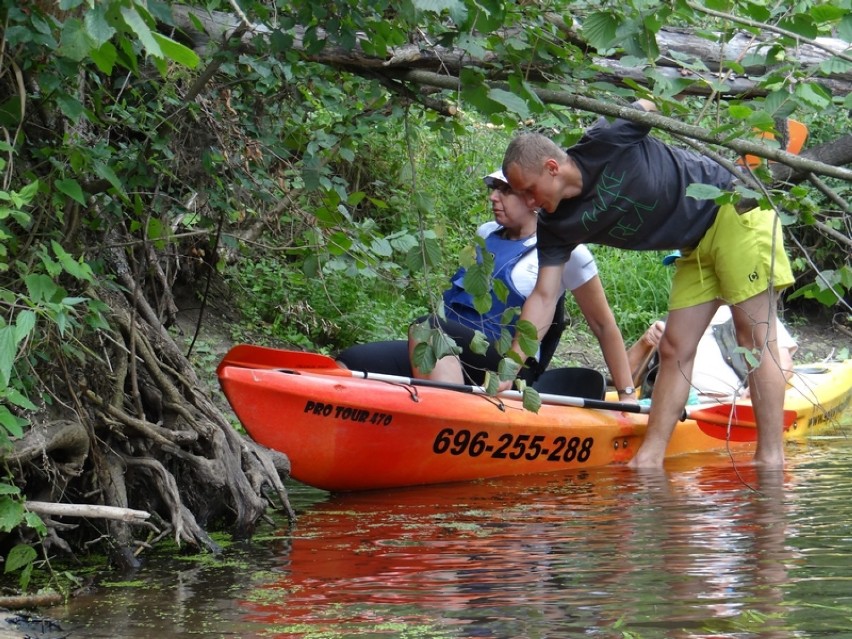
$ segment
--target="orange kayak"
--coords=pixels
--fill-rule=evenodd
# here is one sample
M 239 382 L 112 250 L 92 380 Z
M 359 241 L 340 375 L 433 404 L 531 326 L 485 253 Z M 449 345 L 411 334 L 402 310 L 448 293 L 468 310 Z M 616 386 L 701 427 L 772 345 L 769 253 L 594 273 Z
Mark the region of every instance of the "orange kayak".
M 216 370 L 220 385 L 241 424 L 256 442 L 288 455 L 293 479 L 327 491 L 351 491 L 474 480 L 484 478 L 560 471 L 629 462 L 646 434 L 647 414 L 544 402 L 537 413 L 524 408 L 519 398 L 489 395 L 446 388 L 423 386 L 403 377 L 398 381 L 358 377 L 331 358 L 318 354 L 240 345 L 228 352 Z M 841 424 L 850 425 L 852 394 L 852 360 L 799 368 L 788 393 L 789 424 L 784 437 L 797 440 L 817 432 L 832 432 Z M 752 447 L 755 436 L 744 436 L 733 442 L 717 418 L 711 428 L 694 414 L 676 425 L 666 456 Z M 741 427 L 742 432 L 754 431 L 753 422 Z M 615 401 L 612 406 L 630 408 Z

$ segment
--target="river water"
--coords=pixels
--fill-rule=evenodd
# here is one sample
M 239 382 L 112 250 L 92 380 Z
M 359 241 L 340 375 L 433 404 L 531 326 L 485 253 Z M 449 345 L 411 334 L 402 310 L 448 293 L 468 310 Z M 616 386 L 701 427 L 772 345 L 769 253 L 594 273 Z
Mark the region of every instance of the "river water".
M 59 622 L 63 637 L 112 638 L 336 638 L 341 637 L 468 638 L 749 638 L 852 637 L 852 442 L 841 434 L 789 447 L 785 471 L 760 472 L 746 464 L 747 458 L 722 455 L 687 456 L 667 463 L 666 472 L 636 472 L 619 467 L 422 488 L 334 496 L 296 484 L 289 486 L 299 521 L 265 525 L 251 543 L 229 546 L 221 556 L 150 560 L 129 582 L 110 577 L 89 594 L 40 612 Z

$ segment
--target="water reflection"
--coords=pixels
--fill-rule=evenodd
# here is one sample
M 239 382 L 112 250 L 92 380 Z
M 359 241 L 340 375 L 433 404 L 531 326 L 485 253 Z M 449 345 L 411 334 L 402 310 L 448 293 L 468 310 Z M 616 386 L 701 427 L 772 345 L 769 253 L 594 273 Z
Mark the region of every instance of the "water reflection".
M 149 563 L 139 576 L 147 587 L 102 590 L 49 613 L 85 637 L 317 638 L 336 637 L 451 637 L 536 638 L 543 637 L 788 639 L 796 636 L 847 637 L 852 604 L 848 583 L 852 576 L 852 447 L 843 439 L 793 450 L 785 472 L 765 472 L 748 465 L 748 457 L 692 456 L 668 463 L 665 473 L 612 468 L 452 485 L 333 496 L 297 487 L 291 496 L 300 518 L 294 529 L 283 523 L 264 541 L 230 551 L 218 561 L 190 567 Z
M 491 481 L 464 485 L 332 497 L 305 514 L 297 529 L 278 546 L 280 578 L 262 586 L 246 605 L 251 622 L 295 627 L 301 624 L 402 624 L 454 636 L 520 637 L 538 635 L 544 627 L 558 634 L 608 632 L 627 627 L 654 637 L 663 628 L 674 632 L 670 636 L 698 636 L 713 618 L 721 631 L 739 623 L 744 612 L 761 621 L 763 636 L 786 637 L 779 622 L 777 634 L 765 634 L 775 617 L 781 616 L 787 565 L 794 556 L 784 543 L 791 509 L 784 499 L 785 486 L 794 476 L 777 472 L 760 473 L 744 464 L 733 469 L 729 459 L 714 456 L 689 469 L 660 473 L 615 469 Z M 298 636 L 283 627 L 281 636 Z
M 644 485 L 648 508 L 632 511 L 633 519 L 624 526 L 631 533 L 628 556 L 644 558 L 644 562 L 634 565 L 635 576 L 653 575 L 654 584 L 647 584 L 667 606 L 667 624 L 683 630 L 669 636 L 684 637 L 700 636 L 701 631 L 745 630 L 749 624 L 760 625 L 760 636 L 769 638 L 794 636 L 784 627 L 786 570 L 795 556 L 785 543 L 791 516 L 791 505 L 785 502 L 785 489 L 793 490 L 794 474 L 748 466 L 744 458 L 741 466 L 708 466 L 683 475 L 641 474 L 637 477 Z M 638 606 L 630 618 L 642 620 L 643 610 Z

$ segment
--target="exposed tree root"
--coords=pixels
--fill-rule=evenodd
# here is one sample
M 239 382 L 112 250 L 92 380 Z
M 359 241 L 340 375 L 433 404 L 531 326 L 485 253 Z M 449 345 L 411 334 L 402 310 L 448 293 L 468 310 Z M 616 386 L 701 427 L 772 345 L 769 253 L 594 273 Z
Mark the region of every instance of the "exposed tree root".
M 98 296 L 110 306 L 112 322 L 118 329 L 96 346 L 97 352 L 84 369 L 70 360 L 55 363 L 62 368 L 70 390 L 69 408 L 61 418 L 43 419 L 29 429 L 6 459 L 29 500 L 36 500 L 30 511 L 41 513 L 49 531 L 45 546 L 73 553 L 94 543 L 107 543 L 108 552 L 119 567 L 130 570 L 139 564 L 138 554 L 152 542 L 138 536 L 165 530 L 179 545 L 218 553 L 219 547 L 207 533 L 208 526 L 230 530 L 235 537 L 248 538 L 269 505 L 281 509 L 291 520 L 295 517 L 282 480 L 289 475 L 289 462 L 284 455 L 261 447 L 239 435 L 209 397 L 204 394 L 196 374 L 141 293 L 135 290 L 140 281 L 128 274 L 121 278 L 130 291 L 124 294 L 103 289 Z M 122 273 L 128 265 L 117 258 L 116 271 Z M 158 286 L 163 285 L 163 270 L 154 272 Z M 76 518 L 73 525 L 61 521 L 70 515 Z M 173 314 L 173 303 L 166 303 L 167 314 Z

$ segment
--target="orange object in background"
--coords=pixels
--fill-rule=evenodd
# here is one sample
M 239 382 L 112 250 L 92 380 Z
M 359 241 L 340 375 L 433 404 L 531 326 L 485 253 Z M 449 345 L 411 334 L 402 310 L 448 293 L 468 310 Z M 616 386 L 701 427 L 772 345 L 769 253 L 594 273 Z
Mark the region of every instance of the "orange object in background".
M 798 121 L 791 119 L 787 119 L 787 145 L 785 150 L 789 153 L 795 154 L 799 154 L 808 136 L 809 131 L 806 125 Z M 746 164 L 749 168 L 755 168 L 760 165 L 762 158 L 752 155 L 746 155 L 736 161 L 740 165 Z M 774 134 L 767 132 L 763 132 L 760 136 L 766 139 L 775 139 Z

